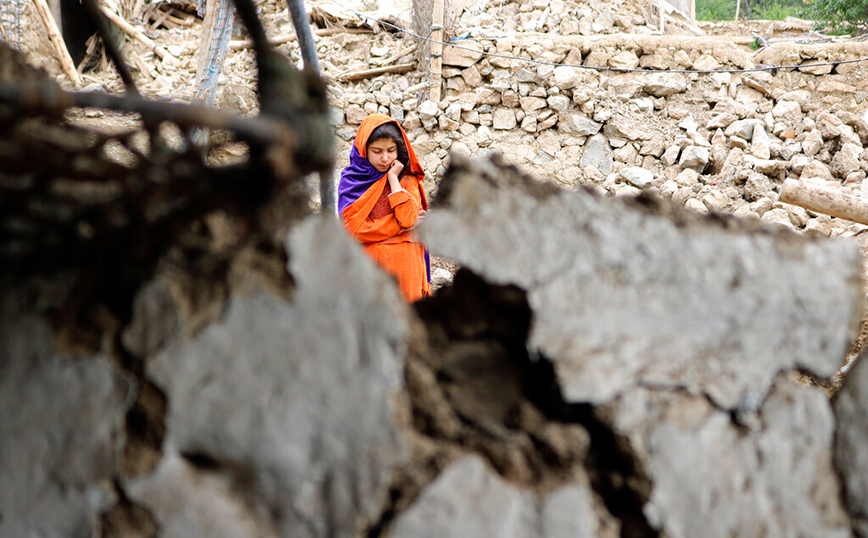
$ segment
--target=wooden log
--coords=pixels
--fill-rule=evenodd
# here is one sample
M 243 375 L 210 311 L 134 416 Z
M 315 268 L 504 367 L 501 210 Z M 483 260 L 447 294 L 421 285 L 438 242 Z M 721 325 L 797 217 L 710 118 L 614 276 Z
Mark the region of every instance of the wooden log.
M 167 57 L 174 61 L 176 58 L 163 48 L 155 43 L 142 32 L 134 27 L 116 13 L 104 6 L 100 7 L 107 18 L 129 35 L 147 46 L 163 61 Z
M 813 184 L 792 179 L 787 179 L 784 183 L 779 198 L 780 202 L 796 205 L 809 210 L 852 221 L 858 223 L 868 225 L 868 203 L 860 198 L 845 194 Z
M 75 85 L 81 85 L 82 81 L 76 69 L 60 32 L 45 0 L 34 0 L 34 4 L 39 15 L 47 31 L 50 40 L 54 47 L 62 68 L 65 73 Z
M 415 67 L 415 63 L 407 63 L 395 65 L 346 73 L 339 76 L 340 79 L 345 82 L 349 82 L 356 81 L 384 74 L 401 74 L 409 72 Z
M 444 32 L 444 4 L 443 0 L 434 0 L 433 4 L 431 41 L 430 77 L 429 99 L 437 104 L 441 99 L 443 45 L 442 44 Z

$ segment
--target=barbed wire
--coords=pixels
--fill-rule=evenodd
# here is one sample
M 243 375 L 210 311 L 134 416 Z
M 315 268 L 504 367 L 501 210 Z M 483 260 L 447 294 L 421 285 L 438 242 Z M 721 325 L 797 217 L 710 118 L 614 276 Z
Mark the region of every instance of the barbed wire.
M 699 70 L 687 69 L 644 69 L 586 65 L 547 61 L 505 54 L 488 52 L 469 47 L 458 45 L 453 42 L 440 41 L 429 37 L 423 36 L 394 24 L 371 16 L 343 4 L 336 0 L 327 0 L 357 15 L 360 19 L 376 22 L 418 39 L 446 46 L 469 51 L 489 57 L 512 60 L 555 67 L 568 67 L 606 72 L 633 73 L 668 73 L 691 74 L 744 73 L 774 71 L 781 69 L 799 69 L 840 65 L 868 61 L 868 56 L 855 59 L 797 65 L 761 66 L 752 68 L 732 69 Z

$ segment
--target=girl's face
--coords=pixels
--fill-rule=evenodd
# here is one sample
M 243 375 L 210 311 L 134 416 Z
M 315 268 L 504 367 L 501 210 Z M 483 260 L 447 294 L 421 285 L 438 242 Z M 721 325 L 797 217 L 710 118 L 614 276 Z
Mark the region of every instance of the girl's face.
M 367 158 L 372 165 L 380 172 L 387 172 L 392 164 L 397 158 L 397 145 L 395 141 L 390 138 L 383 138 L 369 143 L 367 147 Z

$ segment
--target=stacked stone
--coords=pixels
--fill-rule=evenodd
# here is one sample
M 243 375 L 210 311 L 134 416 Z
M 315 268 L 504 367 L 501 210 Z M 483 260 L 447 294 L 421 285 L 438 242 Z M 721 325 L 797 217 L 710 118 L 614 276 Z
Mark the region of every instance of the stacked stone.
M 868 46 L 797 51 L 790 48 L 772 49 L 754 58 L 728 41 L 702 40 L 685 49 L 683 41 L 647 36 L 607 36 L 596 39 L 542 36 L 533 42 L 504 39 L 461 40 L 443 56 L 444 98 L 440 103 L 425 100 L 426 92 L 408 94 L 409 82 L 403 78 L 376 81 L 368 92 L 357 90 L 344 93 L 347 126 L 337 130 L 344 140 L 351 141 L 357 124 L 370 112 L 390 114 L 404 124 L 426 170 L 436 179 L 444 172 L 450 153 L 474 155 L 497 151 L 541 179 L 569 187 L 594 186 L 608 195 L 623 195 L 651 189 L 697 211 L 723 211 L 829 235 L 849 225 L 776 202 L 781 183 L 788 178 L 812 179 L 859 194 L 868 169 L 868 112 L 868 84 L 855 82 L 868 66 L 859 63 L 817 67 L 810 64 L 868 56 Z M 761 62 L 806 66 L 793 70 L 734 73 L 726 70 L 753 69 Z M 591 68 L 644 69 L 652 72 L 603 71 Z M 672 73 L 667 70 L 699 70 L 713 73 Z

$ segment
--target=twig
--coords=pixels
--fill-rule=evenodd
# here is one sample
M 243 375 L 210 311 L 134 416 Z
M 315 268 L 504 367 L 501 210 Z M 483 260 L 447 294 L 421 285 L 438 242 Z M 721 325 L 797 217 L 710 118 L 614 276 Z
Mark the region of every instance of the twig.
M 393 66 L 389 66 L 346 73 L 338 76 L 343 82 L 351 82 L 361 80 L 367 78 L 384 74 L 401 74 L 409 72 L 415 68 L 415 62 L 413 63 L 398 64 Z

